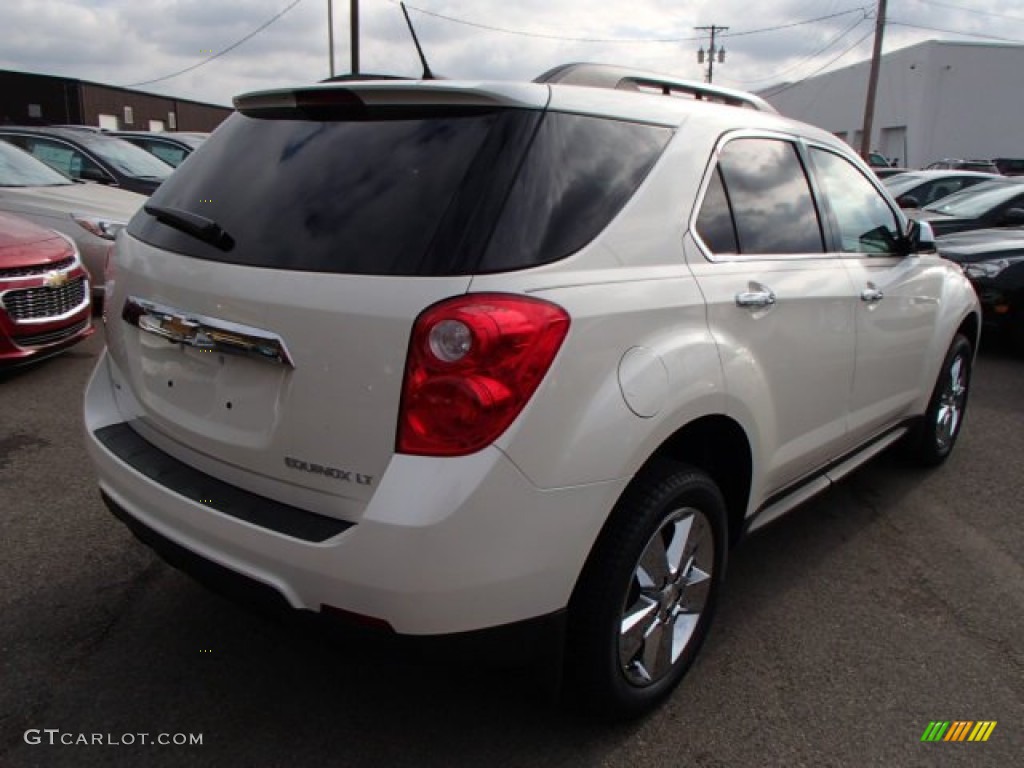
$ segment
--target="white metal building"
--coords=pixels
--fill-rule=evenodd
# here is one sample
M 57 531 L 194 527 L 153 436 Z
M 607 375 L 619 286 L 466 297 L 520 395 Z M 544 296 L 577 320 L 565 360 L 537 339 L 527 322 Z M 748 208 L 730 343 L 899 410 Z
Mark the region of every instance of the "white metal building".
M 929 41 L 882 55 L 871 148 L 909 167 L 921 167 L 942 158 L 1024 157 L 1024 46 L 999 44 Z M 794 84 L 766 89 L 760 93 L 782 113 L 829 130 L 859 150 L 870 62 L 863 62 Z

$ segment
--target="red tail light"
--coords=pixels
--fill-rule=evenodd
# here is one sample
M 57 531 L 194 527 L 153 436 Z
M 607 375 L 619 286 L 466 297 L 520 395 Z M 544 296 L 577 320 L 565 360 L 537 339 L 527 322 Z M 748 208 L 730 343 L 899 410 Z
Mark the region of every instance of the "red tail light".
M 442 302 L 424 311 L 414 324 L 406 367 L 398 425 L 397 452 L 436 456 L 464 455 L 478 451 L 498 438 L 521 412 L 547 372 L 569 329 L 569 316 L 563 308 L 535 298 L 503 294 L 471 294 Z

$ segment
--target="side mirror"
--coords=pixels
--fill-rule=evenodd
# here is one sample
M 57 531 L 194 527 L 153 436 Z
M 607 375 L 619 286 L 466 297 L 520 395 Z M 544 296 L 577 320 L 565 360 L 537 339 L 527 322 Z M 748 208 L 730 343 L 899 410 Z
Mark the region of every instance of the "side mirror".
M 1004 225 L 1015 226 L 1024 225 L 1024 209 L 1018 207 L 1014 207 L 1007 210 L 1004 215 L 1001 223 Z
M 87 181 L 92 181 L 105 184 L 109 184 L 113 183 L 113 179 L 105 172 L 100 168 L 92 165 L 85 165 L 79 172 L 78 177 Z
M 909 221 L 905 235 L 908 248 L 908 254 L 924 254 L 935 253 L 937 249 L 934 233 L 929 223 L 925 221 L 920 221 L 913 219 Z
M 920 207 L 920 203 L 918 199 L 910 194 L 899 197 L 896 201 L 899 207 L 907 209 L 915 209 Z

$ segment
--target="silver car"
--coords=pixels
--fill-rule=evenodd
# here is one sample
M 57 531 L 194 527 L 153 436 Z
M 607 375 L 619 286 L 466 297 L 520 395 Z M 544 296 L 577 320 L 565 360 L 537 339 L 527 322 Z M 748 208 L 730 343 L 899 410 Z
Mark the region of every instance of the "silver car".
M 0 211 L 13 213 L 65 234 L 76 243 L 85 267 L 90 272 L 94 298 L 102 299 L 104 264 L 116 235 L 147 198 L 142 195 L 98 184 L 75 182 L 18 148 L 5 142 L 0 142 Z

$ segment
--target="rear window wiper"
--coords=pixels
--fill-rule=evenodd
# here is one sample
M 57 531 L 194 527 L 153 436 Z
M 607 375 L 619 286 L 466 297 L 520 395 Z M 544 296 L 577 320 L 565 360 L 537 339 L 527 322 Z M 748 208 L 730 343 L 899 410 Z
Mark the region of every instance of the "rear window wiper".
M 183 232 L 226 252 L 231 250 L 234 246 L 234 239 L 218 224 L 211 219 L 180 209 L 148 204 L 144 204 L 143 209 L 162 223 Z

